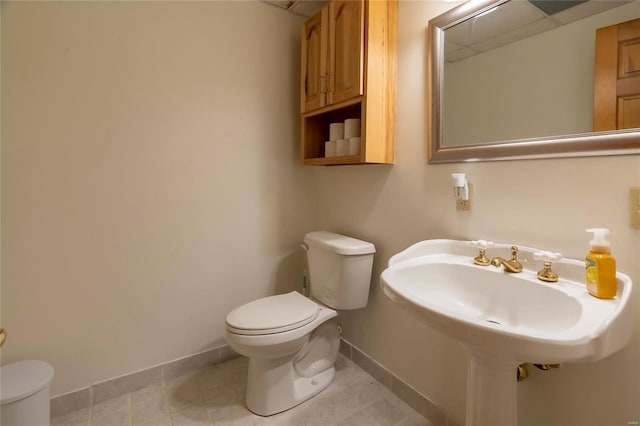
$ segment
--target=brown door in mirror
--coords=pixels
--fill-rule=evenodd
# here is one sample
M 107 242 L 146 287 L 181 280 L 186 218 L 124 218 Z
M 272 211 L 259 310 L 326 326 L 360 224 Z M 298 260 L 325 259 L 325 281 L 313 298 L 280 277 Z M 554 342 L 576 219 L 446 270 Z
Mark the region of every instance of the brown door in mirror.
M 594 131 L 602 131 L 633 128 L 640 128 L 640 18 L 603 28 L 596 29 L 596 47 L 594 93 Z

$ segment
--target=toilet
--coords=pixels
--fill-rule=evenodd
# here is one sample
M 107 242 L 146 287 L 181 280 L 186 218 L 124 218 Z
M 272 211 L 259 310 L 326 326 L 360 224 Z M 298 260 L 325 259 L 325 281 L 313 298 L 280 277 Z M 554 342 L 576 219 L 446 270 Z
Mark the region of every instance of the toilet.
M 259 415 L 268 416 L 290 409 L 319 393 L 331 383 L 335 375 L 335 363 L 340 343 L 336 309 L 342 310 L 363 308 L 367 305 L 375 247 L 371 243 L 331 232 L 318 231 L 305 234 L 303 247 L 307 252 L 310 282 L 310 298 L 295 291 L 289 293 L 261 298 L 236 308 L 227 315 L 225 337 L 230 347 L 240 354 L 249 358 L 246 396 L 247 409 Z
M 0 425 L 5 426 L 48 426 L 50 422 L 50 384 L 54 374 L 53 367 L 46 362 L 34 360 L 28 360 L 8 364 L 0 367 Z

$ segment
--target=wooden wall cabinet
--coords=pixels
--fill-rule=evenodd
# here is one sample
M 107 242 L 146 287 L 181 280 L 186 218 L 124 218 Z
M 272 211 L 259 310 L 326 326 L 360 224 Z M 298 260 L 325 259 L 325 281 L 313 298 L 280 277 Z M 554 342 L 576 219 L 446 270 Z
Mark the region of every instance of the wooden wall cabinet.
M 333 0 L 304 24 L 302 37 L 301 96 L 302 131 L 302 156 L 304 164 L 323 165 L 381 163 L 394 163 L 394 148 L 396 77 L 397 0 Z M 361 118 L 361 148 L 358 156 L 324 157 L 324 142 L 329 140 L 329 123 L 344 121 L 349 118 Z

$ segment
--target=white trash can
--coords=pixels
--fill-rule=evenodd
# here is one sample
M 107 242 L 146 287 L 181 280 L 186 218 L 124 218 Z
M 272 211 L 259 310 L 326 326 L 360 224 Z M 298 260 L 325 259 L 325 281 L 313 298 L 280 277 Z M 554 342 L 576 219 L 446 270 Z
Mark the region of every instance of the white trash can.
M 1 402 L 0 413 L 0 423 L 4 426 L 50 426 L 50 384 L 54 374 L 53 367 L 44 361 L 28 360 L 13 363 L 0 367 L 0 398 Z

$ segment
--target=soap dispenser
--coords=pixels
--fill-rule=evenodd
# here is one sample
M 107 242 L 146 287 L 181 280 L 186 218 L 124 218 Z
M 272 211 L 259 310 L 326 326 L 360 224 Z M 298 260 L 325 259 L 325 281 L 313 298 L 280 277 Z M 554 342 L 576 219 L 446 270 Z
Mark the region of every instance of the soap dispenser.
M 594 237 L 590 242 L 590 250 L 585 259 L 587 291 L 593 296 L 603 299 L 610 299 L 615 297 L 616 293 L 616 264 L 615 259 L 611 256 L 610 243 L 606 240 L 609 230 L 605 228 L 590 228 L 585 231 L 594 233 Z

